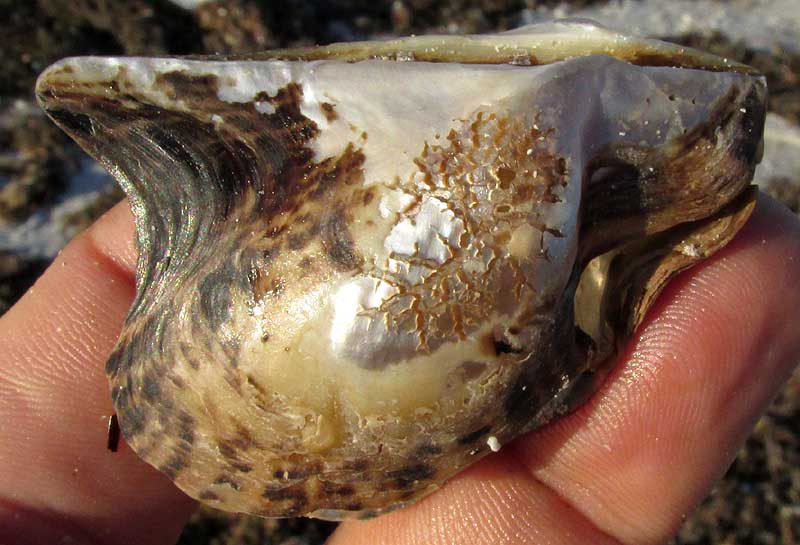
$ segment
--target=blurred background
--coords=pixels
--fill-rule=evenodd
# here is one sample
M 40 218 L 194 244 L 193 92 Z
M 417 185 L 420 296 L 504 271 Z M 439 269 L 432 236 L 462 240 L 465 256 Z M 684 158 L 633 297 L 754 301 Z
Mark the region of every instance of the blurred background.
M 668 1 L 648 0 L 576 0 L 569 2 L 525 0 L 172 0 L 0 0 L 5 22 L 0 33 L 0 211 L 0 315 L 7 310 L 37 278 L 64 244 L 124 196 L 107 174 L 71 142 L 38 110 L 32 93 L 36 76 L 50 63 L 68 55 L 152 55 L 206 53 L 245 53 L 272 48 L 430 33 L 474 33 L 504 30 L 533 22 L 567 16 L 588 17 L 615 28 L 697 47 L 755 66 L 768 77 L 770 94 L 764 159 L 755 176 L 759 186 L 798 213 L 800 199 L 800 0 Z M 695 513 L 689 515 L 674 544 L 800 544 L 800 373 L 796 373 L 761 421 L 723 480 Z M 336 525 L 306 519 L 275 521 L 231 515 L 201 507 L 184 530 L 179 543 L 186 545 L 312 545 L 321 544 Z

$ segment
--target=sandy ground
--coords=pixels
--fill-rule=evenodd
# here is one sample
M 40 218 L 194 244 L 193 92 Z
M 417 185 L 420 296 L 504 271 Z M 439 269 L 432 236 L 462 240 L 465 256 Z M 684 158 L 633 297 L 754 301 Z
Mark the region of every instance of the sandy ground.
M 800 9 L 799 0 L 735 0 L 730 2 L 576 1 L 567 3 L 503 0 L 314 1 L 310 0 L 179 2 L 199 5 L 190 11 L 165 0 L 42 0 L 27 2 L 0 0 L 0 12 L 11 14 L 0 49 L 3 77 L 0 81 L 0 313 L 4 312 L 37 277 L 62 245 L 122 196 L 111 180 L 42 116 L 31 99 L 34 77 L 50 62 L 72 54 L 129 54 L 238 53 L 290 45 L 320 43 L 413 33 L 442 32 L 456 33 L 501 30 L 555 16 L 575 15 L 595 18 L 608 24 L 702 48 L 757 66 L 769 78 L 770 95 L 766 158 L 757 175 L 760 185 L 796 211 L 800 208 Z M 796 375 L 762 420 L 726 476 L 700 508 L 688 518 L 674 544 L 800 544 L 800 376 Z M 305 520 L 269 521 L 200 509 L 181 536 L 181 544 L 320 544 L 336 525 Z

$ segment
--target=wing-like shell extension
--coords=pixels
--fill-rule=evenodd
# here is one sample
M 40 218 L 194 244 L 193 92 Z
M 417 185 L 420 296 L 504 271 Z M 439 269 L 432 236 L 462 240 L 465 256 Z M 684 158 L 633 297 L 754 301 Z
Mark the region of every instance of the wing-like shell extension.
M 754 198 L 747 189 L 758 155 L 764 117 L 765 81 L 746 67 L 677 46 L 619 35 L 584 22 L 564 22 L 486 37 L 426 37 L 266 53 L 254 59 L 74 58 L 53 65 L 40 79 L 36 90 L 47 113 L 113 174 L 129 195 L 136 218 L 140 255 L 135 302 L 107 367 L 115 407 L 128 444 L 192 496 L 219 508 L 271 516 L 366 517 L 401 506 L 432 492 L 453 474 L 505 443 L 567 411 L 590 393 L 669 277 L 722 247 L 747 219 Z

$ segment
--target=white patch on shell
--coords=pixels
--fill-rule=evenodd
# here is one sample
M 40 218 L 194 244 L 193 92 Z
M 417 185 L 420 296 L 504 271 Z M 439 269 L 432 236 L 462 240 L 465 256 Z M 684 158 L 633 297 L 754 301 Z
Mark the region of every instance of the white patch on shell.
M 490 436 L 487 440 L 487 444 L 492 452 L 497 452 L 501 449 L 502 445 L 501 444 L 495 436 Z
M 335 353 L 340 353 L 348 348 L 354 326 L 359 320 L 368 321 L 362 314 L 364 310 L 377 308 L 388 298 L 397 293 L 397 289 L 387 283 L 380 280 L 368 277 L 357 277 L 341 286 L 332 297 L 334 313 L 330 331 L 331 341 Z
M 702 253 L 696 244 L 689 242 L 684 242 L 678 246 L 679 252 L 685 256 L 695 258 L 702 257 Z
M 278 91 L 292 82 L 297 82 L 298 72 L 296 68 L 297 63 L 292 63 L 284 61 L 270 61 L 270 70 L 261 70 L 257 63 L 243 61 L 227 62 L 227 66 L 213 67 L 222 69 L 211 72 L 221 75 L 217 95 L 220 100 L 232 103 L 241 103 L 253 101 L 257 94 L 265 92 L 271 97 L 276 95 Z
M 256 110 L 261 113 L 266 115 L 272 114 L 276 111 L 274 106 L 270 102 L 264 101 L 256 101 L 254 104 Z
M 510 238 L 507 249 L 511 255 L 519 259 L 527 259 L 533 255 L 537 255 L 542 249 L 540 245 L 540 235 L 539 231 L 529 224 L 522 224 L 513 231 Z
M 456 217 L 452 210 L 448 208 L 446 203 L 434 197 L 425 197 L 422 201 L 419 211 L 413 218 L 406 218 L 396 224 L 384 242 L 385 249 L 391 253 L 407 256 L 415 256 L 441 264 L 453 257 L 453 248 L 458 246 L 459 236 L 464 233 L 464 221 Z
M 406 211 L 415 201 L 415 197 L 408 193 L 398 190 L 388 190 L 382 196 L 379 203 L 379 212 L 382 218 L 386 219 L 387 218 L 394 214 Z

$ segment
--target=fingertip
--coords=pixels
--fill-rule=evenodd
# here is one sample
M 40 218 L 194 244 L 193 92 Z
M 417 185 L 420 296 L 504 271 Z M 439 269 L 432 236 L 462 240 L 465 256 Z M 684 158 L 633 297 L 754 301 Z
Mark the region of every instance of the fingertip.
M 135 274 L 138 255 L 135 244 L 135 228 L 133 216 L 127 201 L 123 201 L 113 207 L 96 221 L 92 226 L 88 228 L 85 234 L 88 240 L 96 249 L 99 254 L 107 257 L 119 270 L 121 274 L 133 278 Z

